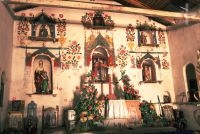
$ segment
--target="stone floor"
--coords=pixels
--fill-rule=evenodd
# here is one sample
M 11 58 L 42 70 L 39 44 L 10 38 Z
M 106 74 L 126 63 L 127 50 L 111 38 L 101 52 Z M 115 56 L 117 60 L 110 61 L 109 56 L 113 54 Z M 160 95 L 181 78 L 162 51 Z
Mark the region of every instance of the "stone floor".
M 136 128 L 132 129 L 124 128 L 120 128 L 104 130 L 88 132 L 80 133 L 72 132 L 72 134 L 200 134 L 200 133 L 196 133 L 192 131 L 186 131 L 180 132 L 176 131 L 176 129 L 172 127 L 152 127 L 150 128 Z M 56 131 L 54 130 L 47 130 L 49 131 L 43 134 L 70 134 L 68 133 L 67 133 L 65 129 L 57 129 Z
M 67 134 L 67 132 L 64 126 L 63 128 L 53 129 L 46 130 L 42 133 L 45 134 Z

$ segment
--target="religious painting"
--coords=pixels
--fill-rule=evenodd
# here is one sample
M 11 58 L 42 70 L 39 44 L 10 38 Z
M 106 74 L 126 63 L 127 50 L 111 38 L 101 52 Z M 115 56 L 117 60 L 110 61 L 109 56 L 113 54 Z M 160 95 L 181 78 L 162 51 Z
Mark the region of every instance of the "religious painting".
M 40 55 L 36 57 L 33 63 L 34 84 L 35 88 L 35 93 L 40 94 L 51 94 L 52 92 L 52 65 L 51 61 L 49 57 L 44 55 Z
M 152 30 L 138 30 L 138 42 L 139 46 L 157 46 L 156 39 L 156 32 Z

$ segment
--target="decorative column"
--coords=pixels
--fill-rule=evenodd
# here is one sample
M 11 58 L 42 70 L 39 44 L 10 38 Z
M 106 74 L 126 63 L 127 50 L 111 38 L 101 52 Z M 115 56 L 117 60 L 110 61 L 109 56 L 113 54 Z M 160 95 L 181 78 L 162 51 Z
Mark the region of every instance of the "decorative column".
M 109 88 L 109 94 L 107 95 L 110 100 L 115 100 L 116 98 L 116 97 L 113 92 L 112 89 L 112 70 L 109 66 L 108 70 L 108 74 Z

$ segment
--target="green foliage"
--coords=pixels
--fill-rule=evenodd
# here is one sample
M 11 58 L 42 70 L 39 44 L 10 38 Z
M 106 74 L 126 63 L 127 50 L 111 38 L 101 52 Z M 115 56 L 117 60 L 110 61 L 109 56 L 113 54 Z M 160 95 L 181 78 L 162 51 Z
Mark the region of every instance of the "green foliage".
M 76 118 L 78 129 L 81 131 L 85 131 L 95 129 L 97 128 L 97 122 L 101 122 L 105 119 L 104 118 L 102 115 L 102 109 L 104 106 L 103 102 L 97 99 L 97 90 L 94 85 L 86 85 L 88 86 L 83 86 L 80 93 L 80 98 L 75 107 L 76 114 Z
M 143 101 L 140 105 L 140 109 L 143 120 L 144 125 L 147 126 L 166 126 L 167 122 L 165 118 L 163 118 L 160 116 L 158 116 L 154 107 L 153 104 L 146 101 Z
M 134 85 L 132 85 L 128 82 L 130 82 L 130 77 L 129 79 L 128 75 L 125 74 L 125 71 L 121 71 L 121 74 L 122 78 L 121 79 L 123 83 L 124 95 L 125 100 L 138 100 L 142 97 L 139 95 L 139 91 L 134 88 Z

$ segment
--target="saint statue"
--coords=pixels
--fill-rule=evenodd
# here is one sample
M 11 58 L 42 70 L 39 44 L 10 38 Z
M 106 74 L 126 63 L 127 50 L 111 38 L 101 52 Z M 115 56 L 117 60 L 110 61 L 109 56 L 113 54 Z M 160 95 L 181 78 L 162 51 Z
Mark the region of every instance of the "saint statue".
M 35 69 L 34 76 L 34 80 L 36 91 L 36 93 L 47 93 L 48 91 L 48 78 L 47 73 L 44 69 L 43 65 L 43 61 L 41 59 L 39 62 L 39 66 Z
M 47 25 L 43 25 L 40 27 L 39 36 L 42 37 L 47 37 L 48 36 L 48 32 L 46 26 Z
M 151 71 L 151 67 L 145 66 L 143 70 L 143 79 L 144 81 L 148 81 L 152 80 Z
M 106 81 L 107 79 L 108 67 L 105 61 L 105 60 L 98 58 L 96 59 L 94 59 L 94 62 L 93 66 L 94 64 L 93 71 L 93 77 L 94 81 Z

